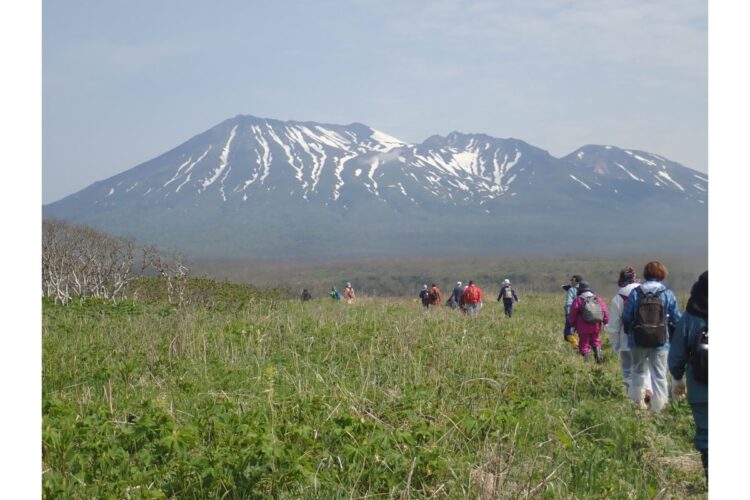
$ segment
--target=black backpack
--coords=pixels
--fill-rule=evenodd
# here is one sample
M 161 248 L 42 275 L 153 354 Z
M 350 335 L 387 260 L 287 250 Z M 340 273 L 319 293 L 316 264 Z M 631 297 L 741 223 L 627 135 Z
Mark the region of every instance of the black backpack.
M 692 369 L 693 377 L 696 381 L 704 384 L 708 384 L 708 324 L 699 334 L 696 342 L 691 350 L 690 361 L 692 365 Z
M 665 320 L 664 306 L 661 299 L 662 290 L 655 292 L 644 292 L 642 288 L 638 287 L 636 291 L 640 299 L 635 315 L 635 319 L 633 323 L 632 329 L 634 333 L 635 342 L 638 346 L 650 348 L 658 347 L 664 345 L 667 339 L 666 335 L 667 331 Z

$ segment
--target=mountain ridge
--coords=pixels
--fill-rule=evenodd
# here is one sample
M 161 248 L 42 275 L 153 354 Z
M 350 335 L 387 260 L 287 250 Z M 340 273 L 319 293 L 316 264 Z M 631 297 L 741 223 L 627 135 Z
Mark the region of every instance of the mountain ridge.
M 478 241 L 479 252 L 508 248 L 507 233 L 513 232 L 515 244 L 532 251 L 554 250 L 553 242 L 582 228 L 565 228 L 576 216 L 588 216 L 594 228 L 620 218 L 626 208 L 644 227 L 634 238 L 658 249 L 685 245 L 701 253 L 708 243 L 690 242 L 689 224 L 669 222 L 671 218 L 688 216 L 697 232 L 706 236 L 708 176 L 653 153 L 610 146 L 585 145 L 560 158 L 517 138 L 495 138 L 486 134 L 453 131 L 446 136 L 432 135 L 419 144 L 411 144 L 361 123 L 341 125 L 259 118 L 237 114 L 156 157 L 43 207 L 43 216 L 67 219 L 141 240 L 169 246 L 204 257 L 303 257 L 310 252 L 332 254 L 354 239 L 354 255 L 414 254 L 423 250 L 408 241 L 424 246 L 437 244 L 449 234 Z M 602 227 L 588 237 L 596 241 L 616 235 L 617 231 Z M 678 244 L 654 245 L 650 239 L 666 233 Z M 232 242 L 217 249 L 210 244 L 218 239 Z M 600 215 L 591 217 L 592 208 Z

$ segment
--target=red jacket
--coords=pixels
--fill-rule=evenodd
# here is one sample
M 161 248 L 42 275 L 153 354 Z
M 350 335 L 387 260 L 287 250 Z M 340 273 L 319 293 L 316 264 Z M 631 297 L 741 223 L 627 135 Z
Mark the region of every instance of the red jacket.
M 462 301 L 465 303 L 477 303 L 482 301 L 482 293 L 481 289 L 474 284 L 472 284 L 465 289 L 462 294 Z M 477 300 L 469 300 L 468 293 L 470 289 L 474 289 L 477 293 Z
M 597 300 L 602 308 L 603 316 L 603 323 L 591 323 L 584 321 L 581 312 L 581 310 L 585 295 L 592 292 L 584 292 L 584 294 L 577 296 L 573 301 L 568 318 L 569 324 L 576 329 L 579 334 L 597 334 L 602 330 L 602 325 L 608 323 L 609 315 L 604 301 L 600 296 L 596 295 Z

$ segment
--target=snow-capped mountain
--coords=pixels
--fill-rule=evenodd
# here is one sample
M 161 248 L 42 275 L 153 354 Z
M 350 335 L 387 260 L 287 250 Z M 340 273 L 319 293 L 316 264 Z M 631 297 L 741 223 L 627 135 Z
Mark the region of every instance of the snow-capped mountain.
M 190 255 L 209 257 L 332 257 L 344 251 L 352 256 L 366 255 L 436 253 L 454 237 L 473 242 L 452 250 L 452 254 L 490 253 L 512 249 L 519 251 L 573 251 L 579 246 L 565 242 L 584 229 L 592 250 L 618 247 L 606 239 L 619 234 L 613 223 L 626 215 L 643 226 L 634 238 L 653 249 L 669 249 L 662 238 L 671 226 L 675 233 L 668 243 L 695 238 L 690 229 L 701 235 L 690 247 L 705 250 L 708 176 L 650 153 L 607 146 L 585 146 L 561 159 L 517 139 L 500 139 L 481 134 L 450 133 L 447 137 L 432 136 L 420 144 L 410 144 L 362 124 L 334 125 L 237 116 L 216 126 L 160 156 L 44 207 L 44 216 L 63 218 L 178 249 Z M 593 226 L 585 228 L 574 222 L 580 214 Z

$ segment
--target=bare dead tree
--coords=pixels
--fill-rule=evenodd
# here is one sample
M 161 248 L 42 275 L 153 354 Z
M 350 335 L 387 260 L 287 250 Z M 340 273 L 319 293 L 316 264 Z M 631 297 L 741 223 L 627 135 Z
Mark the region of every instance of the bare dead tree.
M 144 247 L 144 268 L 153 270 L 165 280 L 167 288 L 167 299 L 170 304 L 182 305 L 185 298 L 186 279 L 189 269 L 178 254 L 167 254 L 160 252 L 154 247 Z
M 44 220 L 43 224 L 42 253 L 42 295 L 66 305 L 74 296 L 82 301 L 89 297 L 104 299 L 116 302 L 124 298 L 130 283 L 139 276 L 149 273 L 154 273 L 164 278 L 166 284 L 169 303 L 182 304 L 188 270 L 179 255 L 160 252 L 154 246 L 137 246 L 132 240 L 108 235 L 92 228 L 55 220 Z

